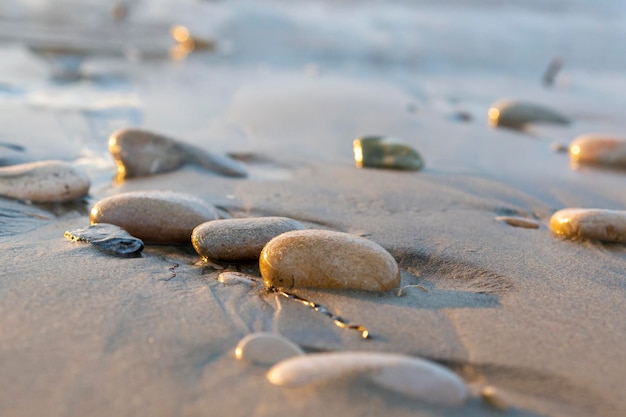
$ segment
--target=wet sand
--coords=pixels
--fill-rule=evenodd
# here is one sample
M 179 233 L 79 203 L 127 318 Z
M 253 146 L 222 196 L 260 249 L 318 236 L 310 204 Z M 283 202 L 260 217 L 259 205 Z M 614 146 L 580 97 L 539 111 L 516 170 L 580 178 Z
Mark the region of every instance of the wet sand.
M 2 164 L 47 158 L 67 159 L 88 173 L 93 185 L 86 201 L 68 205 L 36 205 L 0 198 L 0 365 L 0 416 L 14 416 L 249 415 L 540 416 L 618 416 L 626 413 L 623 388 L 626 371 L 626 320 L 624 316 L 626 256 L 625 245 L 564 241 L 547 229 L 551 214 L 564 207 L 590 207 L 623 210 L 626 206 L 625 171 L 570 166 L 568 156 L 550 148 L 589 131 L 626 132 L 626 126 L 614 104 L 620 102 L 617 92 L 598 105 L 606 84 L 571 72 L 571 84 L 547 90 L 536 80 L 473 75 L 471 81 L 432 75 L 403 86 L 382 77 L 363 78 L 301 70 L 208 68 L 202 57 L 192 57 L 184 64 L 147 61 L 113 71 L 120 83 L 101 89 L 88 80 L 67 86 L 51 85 L 26 98 L 1 101 L 0 117 L 7 133 L 0 140 L 24 146 L 25 152 L 0 146 Z M 357 332 L 336 328 L 328 317 L 262 288 L 218 283 L 216 269 L 196 263 L 201 259 L 190 246 L 148 245 L 140 258 L 114 258 L 86 244 L 63 239 L 64 231 L 88 226 L 88 208 L 102 198 L 127 191 L 156 189 L 189 192 L 217 205 L 227 217 L 287 216 L 312 227 L 359 234 L 385 247 L 400 264 L 403 285 L 423 286 L 384 293 L 298 289 L 293 292 L 321 304 L 352 323 L 366 326 L 372 338 L 364 341 Z M 475 390 L 486 384 L 494 385 L 511 408 L 503 415 L 474 397 L 460 409 L 429 406 L 356 379 L 294 389 L 272 386 L 265 379 L 266 367 L 237 361 L 233 351 L 240 338 L 257 330 L 279 333 L 310 352 L 355 350 L 400 353 L 436 360 L 458 373 Z M 226 178 L 190 165 L 170 173 L 112 184 L 115 168 L 106 150 L 106 137 L 119 127 L 141 126 L 213 151 L 238 154 L 252 174 L 246 179 Z M 355 168 L 351 148 L 354 137 L 381 133 L 404 139 L 421 153 L 427 166 L 420 173 Z M 525 132 L 489 128 L 485 120 L 489 103 L 509 96 L 530 99 L 559 110 L 574 121 L 567 127 L 536 126 Z M 513 215 L 539 221 L 539 229 L 516 228 L 495 219 Z M 451 116 L 459 109 L 468 111 L 473 120 L 464 123 Z M 81 89 L 94 93 L 94 102 L 77 102 Z M 92 64 L 99 71 L 116 67 L 107 60 Z M 258 275 L 255 265 L 229 267 Z M 118 106 L 105 104 L 117 94 Z M 427 91 L 426 99 L 414 91 Z

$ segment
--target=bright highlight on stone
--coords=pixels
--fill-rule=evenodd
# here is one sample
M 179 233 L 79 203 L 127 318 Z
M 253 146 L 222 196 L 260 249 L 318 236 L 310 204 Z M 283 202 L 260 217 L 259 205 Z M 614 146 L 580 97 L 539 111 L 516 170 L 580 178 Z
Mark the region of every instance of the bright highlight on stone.
M 261 364 L 271 365 L 291 357 L 303 355 L 304 353 L 301 348 L 289 340 L 279 335 L 273 333 L 260 332 L 247 335 L 239 342 L 235 350 L 235 356 L 239 359 Z
M 29 201 L 37 203 L 58 202 L 63 203 L 78 199 L 87 195 L 90 185 L 90 180 L 86 174 L 76 169 L 68 163 L 60 161 L 41 161 L 4 167 L 0 167 L 0 195 L 11 198 Z
M 626 243 L 626 211 L 596 209 L 571 208 L 558 211 L 551 216 L 550 227 L 555 234 L 571 239 L 585 239 L 609 242 L 615 242 Z
M 311 354 L 290 358 L 276 364 L 268 372 L 266 376 L 269 382 L 275 385 L 294 387 L 312 384 L 330 383 L 334 380 L 347 377 L 363 377 L 384 388 L 431 404 L 447 406 L 461 406 L 467 399 L 470 393 L 464 382 L 450 370 L 433 362 L 418 358 L 403 355 L 371 352 L 340 352 Z
M 408 145 L 396 139 L 386 137 L 372 136 L 357 139 L 353 141 L 353 151 L 357 168 L 378 168 L 402 170 L 420 170 L 424 165 L 423 160 L 419 153 Z
M 578 137 L 571 142 L 569 148 L 570 159 L 572 162 L 602 165 L 609 167 L 622 168 L 626 168 L 626 139 L 622 138 L 614 137 L 607 135 L 589 134 Z
M 540 105 L 510 100 L 504 100 L 496 102 L 492 105 L 488 112 L 488 124 L 494 127 L 505 127 L 518 130 L 524 129 L 528 124 L 537 123 L 569 124 L 570 120 L 557 112 L 549 108 Z
M 200 224 L 217 219 L 219 215 L 215 207 L 193 195 L 166 191 L 144 191 L 124 193 L 105 198 L 94 205 L 90 213 L 90 223 L 106 223 L 115 224 L 146 243 L 176 244 L 181 243 L 190 243 L 192 230 Z
M 385 249 L 373 242 L 361 237 L 345 233 L 331 231 L 310 229 L 284 233 L 274 238 L 264 247 L 259 260 L 260 271 L 267 287 L 285 288 L 302 287 L 337 289 L 356 289 L 372 291 L 383 291 L 397 288 L 400 283 L 400 273 L 396 261 Z
M 258 260 L 263 247 L 273 238 L 288 231 L 304 229 L 304 225 L 292 219 L 283 217 L 261 217 L 257 218 L 246 218 L 215 220 L 200 225 L 194 229 L 191 237 L 192 243 L 197 253 L 207 260 L 220 261 L 230 261 L 237 262 Z

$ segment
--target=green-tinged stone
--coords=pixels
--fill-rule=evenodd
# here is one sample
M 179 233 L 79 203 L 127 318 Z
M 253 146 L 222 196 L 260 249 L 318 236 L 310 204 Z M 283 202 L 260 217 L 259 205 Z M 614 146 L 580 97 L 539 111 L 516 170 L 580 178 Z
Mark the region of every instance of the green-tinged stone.
M 143 241 L 133 236 L 121 228 L 111 224 L 98 223 L 93 224 L 88 227 L 65 232 L 65 237 L 70 240 L 75 241 L 87 242 L 92 244 L 99 249 L 115 255 L 127 257 L 136 256 L 143 250 L 144 246 Z
M 353 142 L 353 149 L 357 168 L 376 168 L 417 171 L 423 168 L 424 164 L 423 160 L 419 153 L 407 144 L 393 138 L 373 136 L 355 139 Z

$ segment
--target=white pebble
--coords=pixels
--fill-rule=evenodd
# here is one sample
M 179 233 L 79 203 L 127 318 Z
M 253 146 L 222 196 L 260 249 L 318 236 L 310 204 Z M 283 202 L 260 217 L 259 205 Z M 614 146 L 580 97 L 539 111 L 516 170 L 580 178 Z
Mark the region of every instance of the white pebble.
M 351 376 L 359 376 L 368 378 L 376 384 L 388 389 L 431 404 L 450 406 L 461 406 L 469 396 L 469 391 L 463 381 L 454 373 L 441 365 L 422 359 L 403 355 L 371 352 L 341 352 L 339 353 L 319 353 L 291 358 L 278 363 L 269 370 L 266 377 L 272 384 L 290 387 L 322 383 Z
M 550 228 L 555 234 L 572 239 L 585 239 L 612 242 L 617 242 L 626 243 L 626 211 L 598 209 L 571 208 L 558 211 L 552 215 L 550 222 Z
M 87 195 L 90 185 L 90 180 L 86 174 L 74 168 L 68 163 L 60 161 L 41 161 L 4 167 L 0 168 L 0 194 L 7 197 L 40 203 L 49 202 L 65 202 L 72 201 Z
M 570 160 L 573 162 L 603 165 L 611 167 L 617 167 L 626 168 L 626 139 L 605 135 L 590 134 L 579 136 L 570 143 L 569 150 Z
M 273 333 L 259 332 L 247 335 L 239 342 L 235 350 L 235 354 L 238 359 L 246 360 L 251 362 L 268 365 L 272 365 L 288 358 L 305 354 L 301 348 L 289 340 L 279 335 Z

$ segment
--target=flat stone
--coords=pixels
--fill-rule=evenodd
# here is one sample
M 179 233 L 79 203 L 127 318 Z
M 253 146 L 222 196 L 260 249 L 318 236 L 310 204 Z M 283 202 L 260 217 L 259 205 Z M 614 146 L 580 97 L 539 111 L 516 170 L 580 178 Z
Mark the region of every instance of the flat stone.
M 585 239 L 602 241 L 607 242 L 615 242 L 626 243 L 626 211 L 598 209 L 570 208 L 558 211 L 551 216 L 550 223 L 550 228 L 556 234 L 563 237 L 571 239 Z
M 41 161 L 39 162 L 27 163 L 0 168 L 0 194 L 7 197 L 39 203 L 56 202 L 64 203 L 78 199 L 87 195 L 90 185 L 90 179 L 86 174 L 66 162 L 60 161 Z
M 534 220 L 513 216 L 498 216 L 494 219 L 497 221 L 503 222 L 511 226 L 516 227 L 524 228 L 537 229 L 540 227 L 540 223 Z
M 116 180 L 120 181 L 131 178 L 158 174 L 173 171 L 187 164 L 200 166 L 206 169 L 227 176 L 244 177 L 248 174 L 244 165 L 226 155 L 211 153 L 199 148 L 162 135 L 139 129 L 123 129 L 115 132 L 110 136 L 108 144 L 109 150 L 112 155 L 117 166 L 117 173 Z
M 310 229 L 284 233 L 274 238 L 264 247 L 260 257 L 259 266 L 266 287 L 288 288 L 299 287 L 338 289 L 357 289 L 373 291 L 383 291 L 398 287 L 400 283 L 400 272 L 395 259 L 383 248 L 370 240 L 350 234 L 331 231 Z
M 522 130 L 529 124 L 536 123 L 569 124 L 570 120 L 556 111 L 547 107 L 537 104 L 511 100 L 503 100 L 495 103 L 491 106 L 488 112 L 488 121 L 491 126 L 496 127 L 504 127 L 518 130 Z
M 414 171 L 422 169 L 424 165 L 421 155 L 409 145 L 393 138 L 378 136 L 369 136 L 356 139 L 353 142 L 353 148 L 356 165 L 359 168 L 377 168 L 403 170 L 410 170 Z
M 305 354 L 300 347 L 284 337 L 273 333 L 257 332 L 245 336 L 238 344 L 235 350 L 235 356 L 239 359 L 248 361 L 260 364 L 271 365 L 291 357 Z
M 115 225 L 102 223 L 96 223 L 88 227 L 65 232 L 64 236 L 70 240 L 80 242 L 87 242 L 104 251 L 115 255 L 127 257 L 139 255 L 145 246 L 140 239 L 132 236 L 123 229 Z
M 282 217 L 261 217 L 257 218 L 246 218 L 215 220 L 200 225 L 194 229 L 191 237 L 193 245 L 197 253 L 207 260 L 236 262 L 258 260 L 263 247 L 273 238 L 288 231 L 304 229 L 304 225 L 293 219 Z
M 594 164 L 617 168 L 626 168 L 626 139 L 607 135 L 589 134 L 580 136 L 575 139 L 570 143 L 569 150 L 570 160 L 575 163 Z
M 146 243 L 175 244 L 190 243 L 193 229 L 200 224 L 217 219 L 219 215 L 215 207 L 203 200 L 192 195 L 168 191 L 139 191 L 120 194 L 103 199 L 94 205 L 90 213 L 90 223 L 107 223 L 114 224 L 124 229 L 134 236 L 141 239 Z

